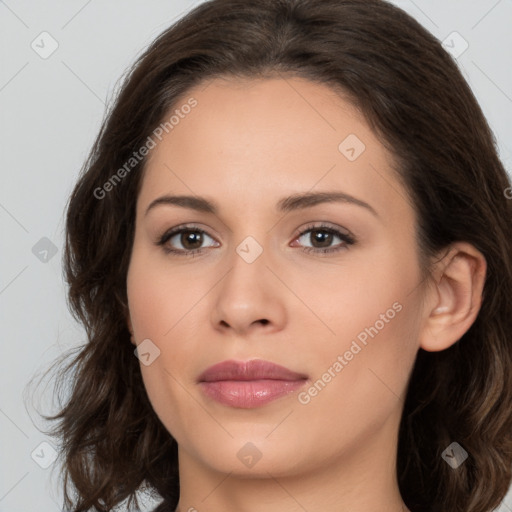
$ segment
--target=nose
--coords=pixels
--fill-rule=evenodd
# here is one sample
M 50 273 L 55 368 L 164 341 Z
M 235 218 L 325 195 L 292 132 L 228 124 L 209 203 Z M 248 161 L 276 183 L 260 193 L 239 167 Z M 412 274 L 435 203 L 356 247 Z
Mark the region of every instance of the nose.
M 215 300 L 211 318 L 214 328 L 225 333 L 232 331 L 235 336 L 247 336 L 253 331 L 259 331 L 267 333 L 276 332 L 284 328 L 287 319 L 285 302 L 286 298 L 286 289 L 276 275 L 276 269 L 269 270 L 265 249 L 253 262 L 234 250 L 229 262 L 229 270 L 213 290 Z

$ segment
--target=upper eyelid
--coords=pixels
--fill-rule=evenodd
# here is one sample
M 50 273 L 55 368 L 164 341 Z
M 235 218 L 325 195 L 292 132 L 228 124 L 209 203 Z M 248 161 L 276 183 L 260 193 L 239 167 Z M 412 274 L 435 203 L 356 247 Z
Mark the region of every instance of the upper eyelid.
M 340 232 L 340 234 L 350 236 L 355 238 L 351 231 L 341 226 L 335 225 L 329 222 L 323 221 L 315 221 L 320 223 L 319 225 L 314 222 L 309 223 L 305 226 L 300 228 L 295 232 L 294 237 L 304 234 L 306 232 L 317 229 L 320 230 L 322 229 L 336 231 Z
M 305 226 L 295 229 L 293 236 L 296 236 L 305 232 L 306 231 L 316 229 L 330 229 L 339 231 L 343 233 L 346 232 L 347 235 L 352 235 L 351 231 L 346 228 L 334 224 L 327 221 L 312 221 Z M 195 231 L 199 231 L 208 235 L 211 236 L 208 231 L 209 228 L 204 228 L 194 224 L 182 224 L 168 229 L 164 231 L 162 236 L 169 234 L 178 232 L 186 230 Z
M 162 235 L 158 238 L 173 236 L 183 231 L 197 231 L 207 235 L 214 238 L 207 230 L 198 226 L 194 225 L 190 225 L 186 224 L 187 225 L 179 225 L 164 231 Z
M 208 231 L 198 226 L 190 225 L 186 225 L 182 226 L 178 226 L 165 231 L 163 234 L 158 237 L 158 243 L 165 243 L 175 236 L 185 231 L 199 232 L 211 238 L 217 243 L 219 243 L 214 236 L 210 235 Z

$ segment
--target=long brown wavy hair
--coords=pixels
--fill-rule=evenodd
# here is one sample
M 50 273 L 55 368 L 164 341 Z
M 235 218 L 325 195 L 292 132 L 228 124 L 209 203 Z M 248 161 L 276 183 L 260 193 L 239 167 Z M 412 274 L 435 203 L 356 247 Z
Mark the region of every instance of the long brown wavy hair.
M 87 342 L 64 356 L 73 358 L 65 365 L 58 359 L 57 396 L 62 397 L 65 378 L 69 388 L 57 415 L 44 417 L 57 422 L 50 433 L 60 439 L 65 506 L 74 512 L 109 511 L 124 500 L 138 507 L 138 491 L 145 487 L 164 499 L 157 511 L 174 511 L 179 497 L 177 444 L 150 406 L 128 331 L 126 279 L 134 233 L 135 206 L 147 157 L 143 158 L 105 195 L 97 192 L 133 155 L 194 85 L 218 77 L 252 78 L 296 76 L 327 85 L 349 97 L 396 160 L 398 171 L 416 211 L 418 247 L 423 263 L 454 241 L 468 241 L 485 256 L 488 267 L 481 309 L 473 325 L 457 343 L 442 352 L 419 351 L 411 374 L 399 431 L 397 471 L 400 493 L 412 512 L 488 512 L 497 507 L 505 496 L 512 478 L 512 203 L 506 196 L 510 181 L 497 153 L 496 142 L 483 113 L 457 65 L 434 36 L 403 11 L 382 0 L 210 0 L 198 6 L 164 32 L 142 54 L 129 71 L 113 101 L 67 205 L 64 271 L 69 288 L 68 301 L 74 316 L 85 328 Z M 464 464 L 453 470 L 440 455 L 455 440 L 470 454 Z

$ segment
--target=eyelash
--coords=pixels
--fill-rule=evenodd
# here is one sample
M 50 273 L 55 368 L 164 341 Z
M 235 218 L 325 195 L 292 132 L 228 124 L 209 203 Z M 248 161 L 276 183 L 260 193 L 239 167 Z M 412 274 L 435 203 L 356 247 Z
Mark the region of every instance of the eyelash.
M 309 225 L 294 237 L 294 241 L 311 231 L 322 231 L 337 236 L 343 241 L 343 245 L 336 247 L 326 248 L 304 247 L 301 249 L 307 253 L 311 252 L 324 254 L 329 253 L 336 253 L 340 251 L 348 249 L 348 246 L 354 245 L 356 241 L 355 237 L 347 233 L 343 233 L 336 229 L 324 224 L 319 225 Z M 179 250 L 170 248 L 164 245 L 175 235 L 187 232 L 198 233 L 209 236 L 207 232 L 194 225 L 186 225 L 173 228 L 162 235 L 157 242 L 157 246 L 162 246 L 164 251 L 169 254 L 172 254 L 177 256 L 194 257 L 203 253 L 206 248 L 202 248 L 189 250 Z

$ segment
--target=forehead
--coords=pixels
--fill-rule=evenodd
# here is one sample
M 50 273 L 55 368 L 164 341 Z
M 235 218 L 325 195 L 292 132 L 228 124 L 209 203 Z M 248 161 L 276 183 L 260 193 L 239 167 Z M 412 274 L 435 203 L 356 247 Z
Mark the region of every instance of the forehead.
M 368 203 L 375 203 L 375 209 L 387 210 L 390 202 L 403 209 L 404 190 L 400 195 L 400 187 L 393 170 L 394 160 L 379 141 L 357 109 L 345 98 L 327 86 L 302 79 L 289 77 L 257 80 L 214 79 L 191 89 L 177 101 L 168 117 L 192 98 L 197 103 L 193 109 L 184 109 L 177 123 L 162 138 L 152 150 L 147 164 L 139 201 L 146 205 L 158 195 L 170 192 L 191 195 L 203 195 L 234 200 L 238 197 L 255 208 L 266 204 L 263 199 L 276 200 L 287 193 L 299 193 L 317 189 L 326 190 L 333 189 L 360 196 Z

